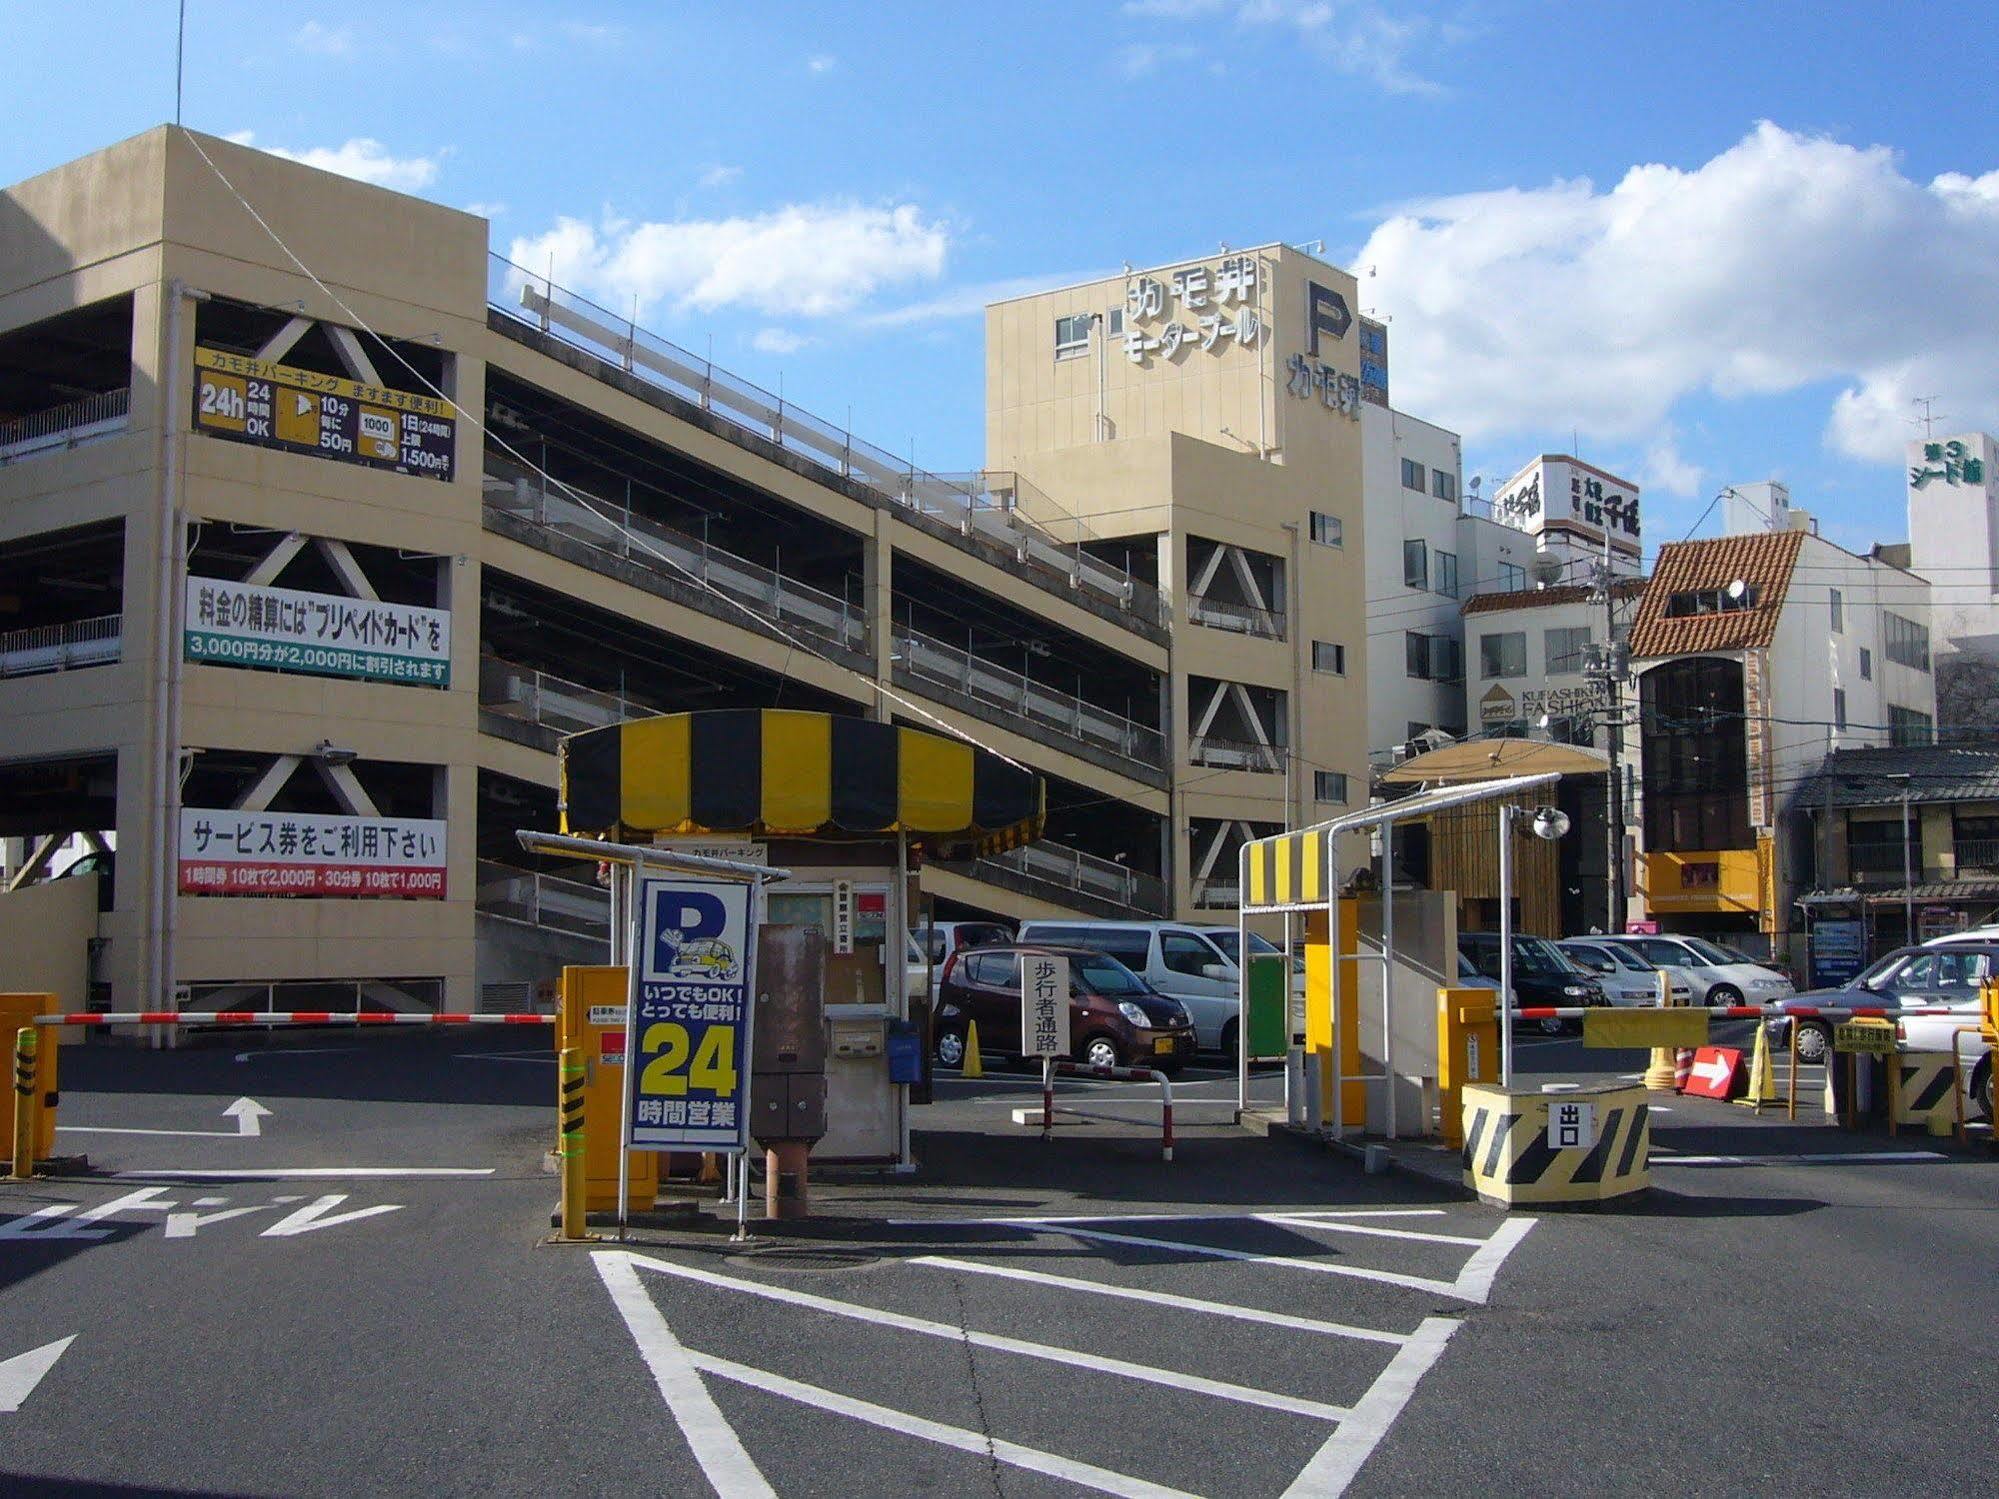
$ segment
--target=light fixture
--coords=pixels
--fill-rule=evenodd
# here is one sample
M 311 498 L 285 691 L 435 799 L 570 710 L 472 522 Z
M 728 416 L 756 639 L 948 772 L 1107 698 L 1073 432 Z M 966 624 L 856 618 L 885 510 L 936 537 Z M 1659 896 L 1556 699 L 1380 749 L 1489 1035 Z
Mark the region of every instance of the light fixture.
M 1554 806 L 1543 806 L 1534 810 L 1529 826 L 1534 836 L 1545 841 L 1556 841 L 1570 830 L 1571 820 L 1566 814 Z
M 315 746 L 312 752 L 314 758 L 329 766 L 344 766 L 352 764 L 358 757 L 357 751 L 349 747 L 335 745 L 330 740 L 322 739 Z

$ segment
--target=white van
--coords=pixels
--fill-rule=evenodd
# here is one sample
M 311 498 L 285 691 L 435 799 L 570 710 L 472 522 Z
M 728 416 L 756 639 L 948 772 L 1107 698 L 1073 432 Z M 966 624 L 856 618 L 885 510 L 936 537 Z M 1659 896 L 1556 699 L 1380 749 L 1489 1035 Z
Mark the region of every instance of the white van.
M 1795 993 L 1791 979 L 1735 950 L 1698 936 L 1665 934 L 1653 935 L 1605 934 L 1588 938 L 1592 944 L 1628 947 L 1653 967 L 1670 971 L 1676 982 L 1683 977 L 1693 987 L 1692 1003 L 1699 1006 L 1767 1004 Z
M 1031 920 L 1021 924 L 1018 941 L 1085 946 L 1116 958 L 1160 992 L 1180 1002 L 1193 1023 L 1201 1050 L 1234 1053 L 1238 1021 L 1238 932 L 1234 926 L 1200 926 L 1174 922 L 1131 922 L 1088 920 Z M 1279 948 L 1253 932 L 1248 938 L 1252 954 L 1279 954 Z

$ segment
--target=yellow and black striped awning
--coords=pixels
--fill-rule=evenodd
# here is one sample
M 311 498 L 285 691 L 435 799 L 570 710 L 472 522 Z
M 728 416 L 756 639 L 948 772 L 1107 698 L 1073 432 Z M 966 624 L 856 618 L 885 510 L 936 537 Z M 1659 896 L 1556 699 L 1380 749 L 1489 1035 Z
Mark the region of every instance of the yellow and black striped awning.
M 634 832 L 680 834 L 747 832 L 769 836 L 908 835 L 923 839 L 939 858 L 996 852 L 1038 839 L 1045 819 L 1042 779 L 997 755 L 939 734 L 851 717 L 792 710 L 721 710 L 668 715 L 623 723 L 570 736 L 562 744 L 563 831 L 596 837 Z
M 1244 910 L 1254 912 L 1324 906 L 1326 900 L 1327 856 L 1325 831 L 1306 831 L 1255 840 L 1244 845 L 1245 877 Z

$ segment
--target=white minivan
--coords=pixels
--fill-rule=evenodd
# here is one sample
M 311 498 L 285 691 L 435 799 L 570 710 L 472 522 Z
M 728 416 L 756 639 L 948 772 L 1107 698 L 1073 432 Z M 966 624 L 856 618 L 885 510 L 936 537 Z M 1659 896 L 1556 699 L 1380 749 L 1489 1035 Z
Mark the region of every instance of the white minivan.
M 1088 920 L 1033 920 L 1022 923 L 1018 941 L 1081 946 L 1098 950 L 1117 959 L 1160 992 L 1180 1002 L 1191 1018 L 1201 1050 L 1234 1053 L 1238 1021 L 1238 933 L 1236 927 L 1210 927 L 1171 922 L 1131 922 Z M 1252 954 L 1278 954 L 1280 949 L 1255 933 L 1248 934 Z
M 1587 939 L 1596 945 L 1614 944 L 1632 949 L 1649 964 L 1686 978 L 1693 989 L 1692 1004 L 1699 1006 L 1765 1004 L 1794 994 L 1794 987 L 1789 977 L 1738 952 L 1698 936 L 1661 934 L 1657 935 L 1601 935 Z

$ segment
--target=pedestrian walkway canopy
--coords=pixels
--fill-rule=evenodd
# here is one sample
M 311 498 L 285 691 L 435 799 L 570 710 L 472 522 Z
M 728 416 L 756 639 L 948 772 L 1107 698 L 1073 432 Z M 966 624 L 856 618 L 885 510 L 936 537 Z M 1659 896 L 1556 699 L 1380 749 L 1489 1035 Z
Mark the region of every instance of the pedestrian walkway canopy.
M 904 835 L 924 841 L 937 858 L 962 858 L 998 852 L 1036 840 L 1044 827 L 1045 793 L 1041 778 L 996 753 L 929 731 L 825 713 L 769 709 L 692 712 L 635 720 L 568 736 L 560 748 L 564 832 L 617 839 L 636 834 L 698 835 L 724 832 L 795 838 Z
M 1405 760 L 1380 778 L 1391 784 L 1442 785 L 1488 781 L 1513 776 L 1551 772 L 1567 775 L 1605 774 L 1609 768 L 1608 756 L 1592 748 L 1537 740 L 1507 738 L 1458 741 Z

